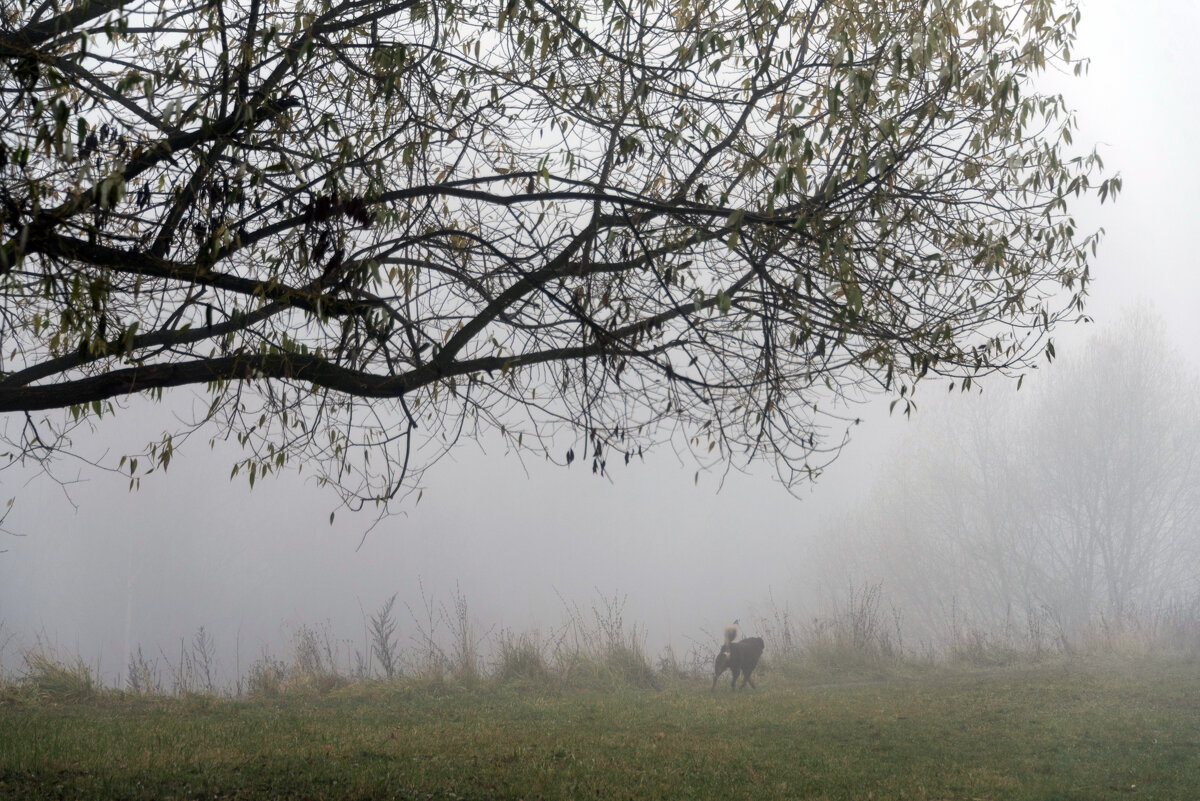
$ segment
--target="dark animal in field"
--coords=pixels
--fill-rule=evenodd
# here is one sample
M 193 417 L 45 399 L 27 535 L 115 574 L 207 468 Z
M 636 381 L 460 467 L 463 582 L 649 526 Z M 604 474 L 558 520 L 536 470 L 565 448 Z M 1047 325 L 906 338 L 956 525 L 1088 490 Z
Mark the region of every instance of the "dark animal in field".
M 757 637 L 747 638 L 734 643 L 737 631 L 735 626 L 728 626 L 725 631 L 725 643 L 717 655 L 714 665 L 714 677 L 711 689 L 715 690 L 720 677 L 727 668 L 732 672 L 731 689 L 736 689 L 739 675 L 743 676 L 742 687 L 749 683 L 752 688 L 756 688 L 752 675 L 765 648 L 763 640 Z

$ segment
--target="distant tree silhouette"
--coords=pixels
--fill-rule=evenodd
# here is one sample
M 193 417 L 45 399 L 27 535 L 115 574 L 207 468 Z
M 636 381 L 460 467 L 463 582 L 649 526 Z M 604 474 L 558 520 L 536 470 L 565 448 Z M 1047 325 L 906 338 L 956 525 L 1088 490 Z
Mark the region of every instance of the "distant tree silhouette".
M 923 419 L 884 475 L 879 492 L 831 539 L 833 548 L 867 553 L 851 560 L 853 574 L 887 583 L 889 597 L 913 620 L 933 631 L 958 613 L 963 622 L 990 631 L 1037 629 L 1072 642 L 1080 637 L 1120 631 L 1125 622 L 1165 624 L 1172 604 L 1194 604 L 1200 556 L 1195 534 L 1200 524 L 1200 382 L 1168 341 L 1162 320 L 1146 307 L 1135 307 L 1020 393 L 994 393 Z

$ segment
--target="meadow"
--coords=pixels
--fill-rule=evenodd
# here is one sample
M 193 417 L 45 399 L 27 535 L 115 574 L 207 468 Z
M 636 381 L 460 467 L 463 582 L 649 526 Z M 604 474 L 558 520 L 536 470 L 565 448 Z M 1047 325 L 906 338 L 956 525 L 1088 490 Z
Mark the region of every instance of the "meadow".
M 311 689 L 239 699 L 207 695 L 151 696 L 72 685 L 71 672 L 10 686 L 0 698 L 0 798 L 11 799 L 683 799 L 1059 799 L 1194 799 L 1200 786 L 1200 664 L 1190 657 L 1061 657 L 1001 667 L 895 666 L 874 678 L 807 675 L 768 664 L 755 690 L 731 692 L 725 682 L 715 693 L 702 677 L 660 677 L 653 688 L 597 680 L 570 685 L 521 677 L 460 681 L 450 677 L 357 681 L 323 691 Z
M 939 649 L 904 646 L 897 618 L 886 616 L 878 588 L 866 587 L 835 615 L 800 624 L 784 608 L 749 625 L 769 643 L 753 688 L 730 691 L 729 674 L 712 690 L 712 648 L 702 643 L 678 658 L 670 649 L 650 659 L 641 630 L 626 623 L 620 598 L 602 599 L 588 612 L 571 606 L 562 627 L 552 632 L 478 632 L 464 598 L 414 616 L 403 644 L 392 598 L 369 617 L 367 640 L 353 646 L 324 627 L 299 626 L 286 656 L 263 655 L 223 683 L 212 635 L 202 628 L 172 656 L 132 653 L 121 686 L 104 685 L 96 667 L 39 642 L 19 648 L 20 661 L 0 663 L 0 799 L 587 799 L 944 799 L 948 801 L 1092 801 L 1132 797 L 1183 801 L 1200 797 L 1200 624 L 1194 608 L 1106 627 L 1075 641 L 1037 625 L 987 632 L 954 625 Z

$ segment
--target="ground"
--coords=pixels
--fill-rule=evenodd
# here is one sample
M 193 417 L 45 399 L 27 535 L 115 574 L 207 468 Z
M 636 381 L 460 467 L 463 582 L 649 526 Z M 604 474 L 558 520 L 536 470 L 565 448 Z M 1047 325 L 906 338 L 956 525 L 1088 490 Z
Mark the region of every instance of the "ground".
M 526 683 L 461 685 L 410 680 L 356 684 L 323 695 L 302 692 L 242 701 L 205 697 L 149 698 L 107 693 L 68 703 L 13 692 L 0 701 L 0 799 L 148 799 L 583 799 L 1056 799 L 1193 799 L 1200 777 L 1200 663 L 1145 658 L 968 669 L 932 668 L 876 680 L 816 683 L 778 669 L 765 671 L 756 690 L 710 692 L 704 679 L 664 681 L 660 689 L 555 689 Z

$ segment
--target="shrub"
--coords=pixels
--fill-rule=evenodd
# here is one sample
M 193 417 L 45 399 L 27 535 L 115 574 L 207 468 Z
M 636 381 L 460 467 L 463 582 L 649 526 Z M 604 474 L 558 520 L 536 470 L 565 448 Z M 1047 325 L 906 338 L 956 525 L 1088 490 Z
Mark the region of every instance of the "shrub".
M 66 661 L 61 661 L 56 653 L 40 645 L 23 652 L 24 670 L 20 683 L 40 700 L 56 703 L 75 703 L 93 699 L 98 694 L 99 684 L 90 667 L 78 656 Z
M 526 681 L 538 683 L 548 683 L 551 675 L 544 652 L 544 647 L 537 634 L 523 633 L 518 635 L 508 630 L 502 630 L 498 638 L 498 650 L 497 660 L 491 677 L 499 683 L 510 683 L 516 681 Z

